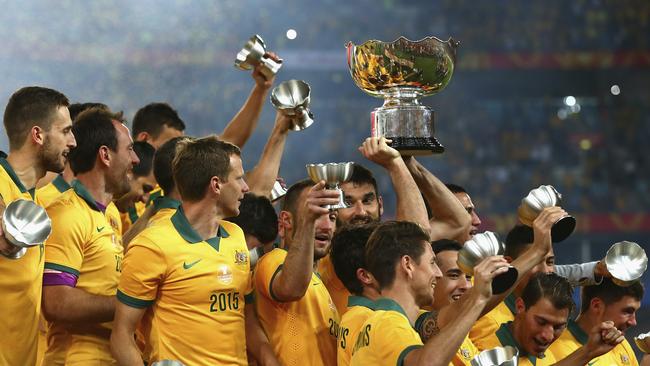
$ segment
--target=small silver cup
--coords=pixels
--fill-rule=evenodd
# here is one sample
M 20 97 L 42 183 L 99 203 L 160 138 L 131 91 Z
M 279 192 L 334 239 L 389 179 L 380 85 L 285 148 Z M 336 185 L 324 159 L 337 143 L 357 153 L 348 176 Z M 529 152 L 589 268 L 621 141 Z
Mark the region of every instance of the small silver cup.
M 310 103 L 310 94 L 311 90 L 309 85 L 305 82 L 301 80 L 289 80 L 281 83 L 272 90 L 270 98 L 272 103 L 276 110 L 280 111 L 291 118 L 292 122 L 292 130 L 299 131 L 309 127 L 313 122 L 313 115 L 309 109 Z
M 271 191 L 271 202 L 274 202 L 280 199 L 286 195 L 287 189 L 283 184 L 280 179 L 276 179 L 276 180 Z
M 49 236 L 51 232 L 51 222 L 44 208 L 29 200 L 23 199 L 19 199 L 12 202 L 6 207 L 2 217 L 2 226 L 6 240 L 14 246 L 21 248 L 18 252 L 11 256 L 6 256 L 11 259 L 18 259 L 25 255 L 28 248 L 42 244 Z
M 469 363 L 473 366 L 518 366 L 518 351 L 516 348 L 509 346 L 504 347 L 499 347 L 483 351 L 473 358 Z
M 647 354 L 650 354 L 650 332 L 647 333 L 638 335 L 638 336 L 634 338 L 636 344 L 639 349 L 643 352 Z
M 306 165 L 307 172 L 311 180 L 316 183 L 322 180 L 326 181 L 326 188 L 337 190 L 340 196 L 338 204 L 325 206 L 330 210 L 335 210 L 349 207 L 345 202 L 344 193 L 340 188 L 340 184 L 346 182 L 351 178 L 354 164 L 353 162 L 346 162 L 342 163 L 310 164 Z
M 528 195 L 523 199 L 518 209 L 518 215 L 521 222 L 526 225 L 532 227 L 534 221 L 545 207 L 559 206 L 562 196 L 552 185 L 543 185 L 530 191 Z M 572 216 L 565 216 L 556 221 L 551 230 L 551 238 L 554 243 L 561 242 L 570 236 L 576 228 L 576 219 Z
M 487 257 L 498 255 L 503 253 L 504 247 L 493 232 L 487 231 L 475 235 L 463 245 L 463 248 L 459 251 L 457 263 L 460 269 L 465 273 L 470 275 L 474 275 L 474 267 Z M 518 270 L 510 265 L 508 271 L 495 277 L 492 281 L 492 290 L 493 294 L 500 294 L 508 290 L 516 282 L 518 275 Z
M 612 281 L 616 284 L 623 287 L 629 286 L 638 281 L 645 272 L 647 268 L 648 260 L 647 256 L 643 248 L 636 243 L 627 241 L 622 241 L 612 245 L 605 256 L 605 266 L 612 276 Z
M 258 35 L 253 35 L 246 43 L 242 49 L 237 55 L 235 61 L 235 67 L 236 67 L 242 70 L 251 70 L 260 63 L 263 65 L 262 72 L 268 79 L 274 77 L 282 66 L 282 61 L 276 61 L 266 56 L 266 46 L 262 38 Z

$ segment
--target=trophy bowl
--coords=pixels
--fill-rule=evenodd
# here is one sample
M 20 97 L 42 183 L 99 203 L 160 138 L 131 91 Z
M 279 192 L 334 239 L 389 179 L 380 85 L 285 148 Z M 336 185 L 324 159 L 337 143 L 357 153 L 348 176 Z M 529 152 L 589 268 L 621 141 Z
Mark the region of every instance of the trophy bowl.
M 51 232 L 51 222 L 44 208 L 29 200 L 23 199 L 19 199 L 12 202 L 6 207 L 2 217 L 2 226 L 4 233 L 6 239 L 13 245 L 22 249 L 9 258 L 13 259 L 17 259 L 23 256 L 28 248 L 42 244 L 49 236 Z
M 509 346 L 504 347 L 498 347 L 483 351 L 473 358 L 469 363 L 473 366 L 518 366 L 518 351 L 516 348 Z
M 643 352 L 647 354 L 650 354 L 650 332 L 647 333 L 638 335 L 638 336 L 634 338 L 636 344 L 639 349 Z
M 562 196 L 552 185 L 543 185 L 530 191 L 528 195 L 523 199 L 518 209 L 518 215 L 521 222 L 526 225 L 532 227 L 533 222 L 545 207 L 559 206 Z M 572 216 L 565 216 L 556 221 L 551 230 L 552 242 L 557 243 L 563 241 L 571 235 L 575 229 L 576 225 L 576 219 Z
M 292 130 L 299 131 L 309 127 L 313 122 L 313 114 L 309 111 L 311 89 L 307 83 L 301 80 L 289 80 L 281 83 L 272 90 L 270 98 L 272 104 L 276 110 L 280 111 L 290 117 L 292 121 Z
M 498 255 L 503 253 L 504 247 L 493 232 L 487 231 L 475 235 L 463 245 L 463 248 L 459 251 L 457 263 L 460 269 L 465 273 L 470 275 L 474 275 L 474 267 L 480 263 L 484 259 L 488 257 Z M 493 294 L 500 294 L 508 290 L 516 281 L 518 277 L 518 270 L 510 265 L 508 271 L 497 276 L 492 281 L 492 288 Z
M 338 205 L 327 205 L 327 208 L 331 210 L 336 210 L 342 208 L 348 208 L 349 206 L 345 203 L 344 194 L 340 188 L 340 184 L 346 182 L 351 178 L 354 164 L 353 162 L 345 162 L 341 163 L 311 164 L 306 165 L 308 175 L 312 181 L 316 183 L 322 180 L 326 182 L 326 188 L 337 190 L 340 196 Z
M 638 281 L 647 269 L 648 259 L 646 254 L 642 247 L 636 243 L 627 241 L 622 241 L 612 245 L 605 256 L 605 266 L 612 276 L 612 281 L 616 284 L 623 287 L 629 286 Z
M 454 70 L 456 50 L 459 44 L 451 38 L 446 42 L 434 37 L 427 37 L 417 41 L 411 41 L 403 36 L 392 42 L 371 40 L 357 46 L 350 42 L 346 45 L 348 66 L 353 80 L 358 87 L 369 95 L 385 99 L 383 106 L 375 109 L 371 114 L 371 136 L 376 137 L 384 136 L 392 141 L 390 145 L 405 155 L 420 155 L 443 152 L 444 148 L 434 136 L 434 114 L 432 109 L 419 103 L 419 98 L 435 94 L 442 90 L 449 82 Z
M 266 56 L 266 46 L 262 38 L 258 35 L 253 35 L 246 43 L 236 56 L 234 66 L 242 70 L 251 70 L 260 63 L 263 64 L 262 73 L 269 79 L 275 76 L 281 67 L 282 65 L 281 61 L 276 61 Z

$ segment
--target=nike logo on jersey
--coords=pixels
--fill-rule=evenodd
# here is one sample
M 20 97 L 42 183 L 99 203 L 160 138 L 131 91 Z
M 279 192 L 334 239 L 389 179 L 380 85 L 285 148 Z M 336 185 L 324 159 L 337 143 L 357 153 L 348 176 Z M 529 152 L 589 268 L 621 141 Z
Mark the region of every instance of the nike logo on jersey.
M 183 264 L 183 268 L 187 270 L 188 269 L 189 269 L 195 265 L 203 259 L 200 259 L 193 262 L 189 263 L 184 262 Z
M 96 228 L 98 233 L 102 231 L 105 227 L 106 226 L 101 226 L 103 227 L 98 227 Z

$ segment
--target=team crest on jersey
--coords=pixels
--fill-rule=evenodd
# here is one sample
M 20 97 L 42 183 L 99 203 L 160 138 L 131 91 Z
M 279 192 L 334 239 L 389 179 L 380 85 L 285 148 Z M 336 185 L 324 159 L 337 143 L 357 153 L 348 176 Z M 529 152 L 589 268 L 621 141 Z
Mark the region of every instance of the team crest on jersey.
M 118 230 L 119 227 L 117 222 L 115 218 L 114 217 L 110 217 L 109 219 L 109 223 L 111 227 L 115 230 Z
M 233 275 L 231 269 L 227 265 L 223 265 L 218 268 L 217 277 L 219 281 L 220 282 L 225 285 L 227 285 L 231 284 L 233 279 Z
M 462 357 L 468 360 L 470 360 L 471 356 L 470 351 L 467 349 L 462 348 L 459 350 Z
M 626 355 L 621 355 L 621 362 L 624 364 L 629 364 L 630 362 L 629 357 Z
M 242 265 L 246 265 L 248 262 L 248 252 L 243 250 L 242 251 L 236 250 L 235 253 L 235 264 Z

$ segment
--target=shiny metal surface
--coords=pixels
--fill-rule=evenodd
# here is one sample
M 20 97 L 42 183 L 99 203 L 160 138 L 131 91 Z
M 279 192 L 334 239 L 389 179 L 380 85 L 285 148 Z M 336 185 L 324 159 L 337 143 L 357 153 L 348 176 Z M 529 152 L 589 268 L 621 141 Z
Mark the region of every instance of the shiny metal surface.
M 474 275 L 474 267 L 487 257 L 503 254 L 504 248 L 502 244 L 493 232 L 487 231 L 482 233 L 477 234 L 463 245 L 463 248 L 459 251 L 457 263 L 459 267 L 464 273 Z M 518 276 L 518 272 L 515 268 L 511 266 L 508 271 L 495 277 L 492 282 L 492 290 L 494 294 L 499 294 L 508 290 L 516 281 Z
M 261 247 L 255 247 L 249 250 L 249 253 L 250 267 L 252 271 L 254 269 L 257 262 L 265 253 L 264 252 L 264 248 L 260 246 Z
M 392 140 L 391 146 L 399 150 L 402 155 L 421 155 L 444 152 L 444 148 L 434 136 L 434 114 L 432 109 L 419 103 L 419 98 L 435 94 L 443 89 L 449 82 L 454 70 L 456 50 L 459 44 L 451 38 L 446 42 L 434 37 L 427 37 L 416 42 L 401 37 L 392 42 L 386 42 L 371 40 L 357 46 L 350 42 L 346 45 L 349 70 L 356 85 L 365 92 L 375 97 L 384 98 L 384 106 L 374 109 L 371 115 L 371 136 L 376 137 L 383 136 Z
M 51 222 L 44 208 L 29 200 L 19 199 L 10 203 L 6 208 L 3 214 L 2 222 L 5 238 L 12 244 L 23 249 L 42 244 L 49 236 L 51 232 Z M 22 250 L 12 257 L 19 258 L 26 252 Z
M 473 366 L 518 366 L 518 351 L 516 348 L 509 346 L 504 347 L 499 347 L 483 351 L 473 358 L 469 363 Z
M 519 220 L 524 224 L 532 227 L 533 222 L 545 207 L 559 206 L 563 197 L 552 185 L 543 185 L 535 189 L 531 190 L 527 196 L 523 198 L 518 209 Z M 571 235 L 575 229 L 576 225 L 576 219 L 572 216 L 566 216 L 559 219 L 553 226 L 551 231 L 552 241 L 555 243 L 563 241 Z
M 636 243 L 627 241 L 622 241 L 612 245 L 605 256 L 605 263 L 607 270 L 611 273 L 613 282 L 620 286 L 628 286 L 638 281 L 645 272 L 647 268 L 648 260 L 646 253 L 641 246 Z
M 643 352 L 647 354 L 650 354 L 650 332 L 647 333 L 638 335 L 638 336 L 634 338 L 636 344 L 639 349 Z
M 262 38 L 258 35 L 254 35 L 249 39 L 241 50 L 236 56 L 234 66 L 242 70 L 251 70 L 260 63 L 264 65 L 262 71 L 268 79 L 272 77 L 278 72 L 282 65 L 281 61 L 278 62 L 264 55 L 267 53 L 266 46 Z
M 292 123 L 292 130 L 299 131 L 309 127 L 313 122 L 313 115 L 309 109 L 311 88 L 307 83 L 301 80 L 289 80 L 281 83 L 272 90 L 270 98 L 273 105 L 276 109 L 291 117 Z
M 287 189 L 280 181 L 281 180 L 276 180 L 273 186 L 271 193 L 271 201 L 274 202 L 280 199 L 286 195 Z
M 340 184 L 349 180 L 351 176 L 354 163 L 352 162 L 345 162 L 341 163 L 311 164 L 306 165 L 308 175 L 312 181 L 317 182 L 324 180 L 328 189 L 334 189 L 339 191 L 340 196 L 339 203 L 335 205 L 326 206 L 331 210 L 335 210 L 341 208 L 345 208 L 349 207 L 345 202 L 343 191 L 340 188 Z
M 174 360 L 162 360 L 160 361 L 155 362 L 150 366 L 185 366 L 184 364 L 178 361 Z
M 386 42 L 375 40 L 369 40 L 360 45 L 354 45 L 351 41 L 346 44 L 348 64 L 352 78 L 358 87 L 372 96 L 384 98 L 391 88 L 409 87 L 417 91 L 417 96 L 427 96 L 435 94 L 443 89 L 449 82 L 454 70 L 456 49 L 460 43 L 450 38 L 447 42 L 434 37 L 427 37 L 417 41 L 412 41 L 404 37 L 400 37 L 392 42 Z

